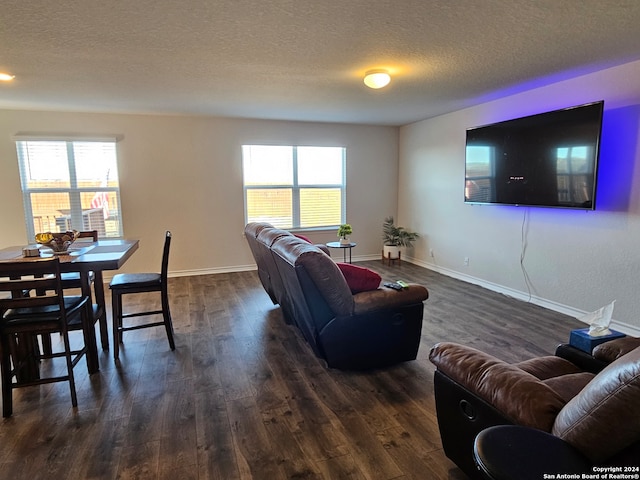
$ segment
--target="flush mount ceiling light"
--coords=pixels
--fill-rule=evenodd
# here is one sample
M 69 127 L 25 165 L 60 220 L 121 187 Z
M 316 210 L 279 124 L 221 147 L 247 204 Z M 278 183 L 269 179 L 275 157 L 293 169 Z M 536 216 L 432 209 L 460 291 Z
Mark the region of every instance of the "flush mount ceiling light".
M 15 77 L 15 75 L 7 74 L 9 73 L 0 72 L 0 81 L 10 81 L 14 79 Z
M 364 84 L 370 88 L 375 89 L 379 89 L 384 87 L 389 84 L 391 78 L 389 74 L 386 70 L 382 69 L 375 70 L 366 71 L 364 79 Z

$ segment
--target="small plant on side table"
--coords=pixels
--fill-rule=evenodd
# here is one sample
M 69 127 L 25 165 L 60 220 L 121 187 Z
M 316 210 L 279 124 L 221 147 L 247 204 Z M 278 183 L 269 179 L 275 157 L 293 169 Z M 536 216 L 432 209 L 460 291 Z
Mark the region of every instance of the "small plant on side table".
M 336 236 L 340 237 L 340 243 L 345 244 L 346 244 L 350 243 L 348 237 L 348 236 L 352 234 L 352 228 L 350 224 L 344 224 L 340 225 Z

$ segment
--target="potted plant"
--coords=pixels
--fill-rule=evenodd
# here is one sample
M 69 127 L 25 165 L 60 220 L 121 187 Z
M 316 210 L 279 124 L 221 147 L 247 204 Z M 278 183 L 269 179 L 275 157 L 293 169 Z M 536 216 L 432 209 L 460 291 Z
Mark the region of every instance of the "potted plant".
M 340 225 L 336 236 L 340 237 L 340 243 L 343 244 L 349 244 L 350 242 L 348 238 L 349 235 L 352 234 L 352 228 L 350 224 L 344 224 Z
M 402 247 L 411 247 L 413 242 L 419 237 L 419 234 L 407 230 L 403 227 L 396 226 L 394 223 L 394 218 L 391 216 L 385 218 L 383 225 L 383 254 L 385 258 L 398 259 L 401 246 Z

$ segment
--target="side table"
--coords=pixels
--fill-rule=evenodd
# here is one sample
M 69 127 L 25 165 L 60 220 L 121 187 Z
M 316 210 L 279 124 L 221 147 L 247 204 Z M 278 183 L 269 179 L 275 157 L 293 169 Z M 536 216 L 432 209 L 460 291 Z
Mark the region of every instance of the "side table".
M 346 259 L 347 249 L 349 253 L 349 258 L 348 263 L 352 263 L 352 248 L 356 246 L 357 244 L 353 242 L 348 243 L 344 244 L 339 242 L 329 242 L 325 244 L 329 248 L 335 248 L 343 250 L 343 260 L 346 264 L 347 260 Z

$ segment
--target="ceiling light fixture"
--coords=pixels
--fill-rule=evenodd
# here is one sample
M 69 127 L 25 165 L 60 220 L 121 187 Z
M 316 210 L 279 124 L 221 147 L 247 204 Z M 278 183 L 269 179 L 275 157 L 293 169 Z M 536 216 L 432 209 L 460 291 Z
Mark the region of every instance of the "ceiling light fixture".
M 0 81 L 10 81 L 14 79 L 16 75 L 12 75 L 7 73 L 0 73 Z
M 370 88 L 375 89 L 379 89 L 384 87 L 390 83 L 391 78 L 389 74 L 386 70 L 382 69 L 375 70 L 366 71 L 364 79 L 364 84 Z

